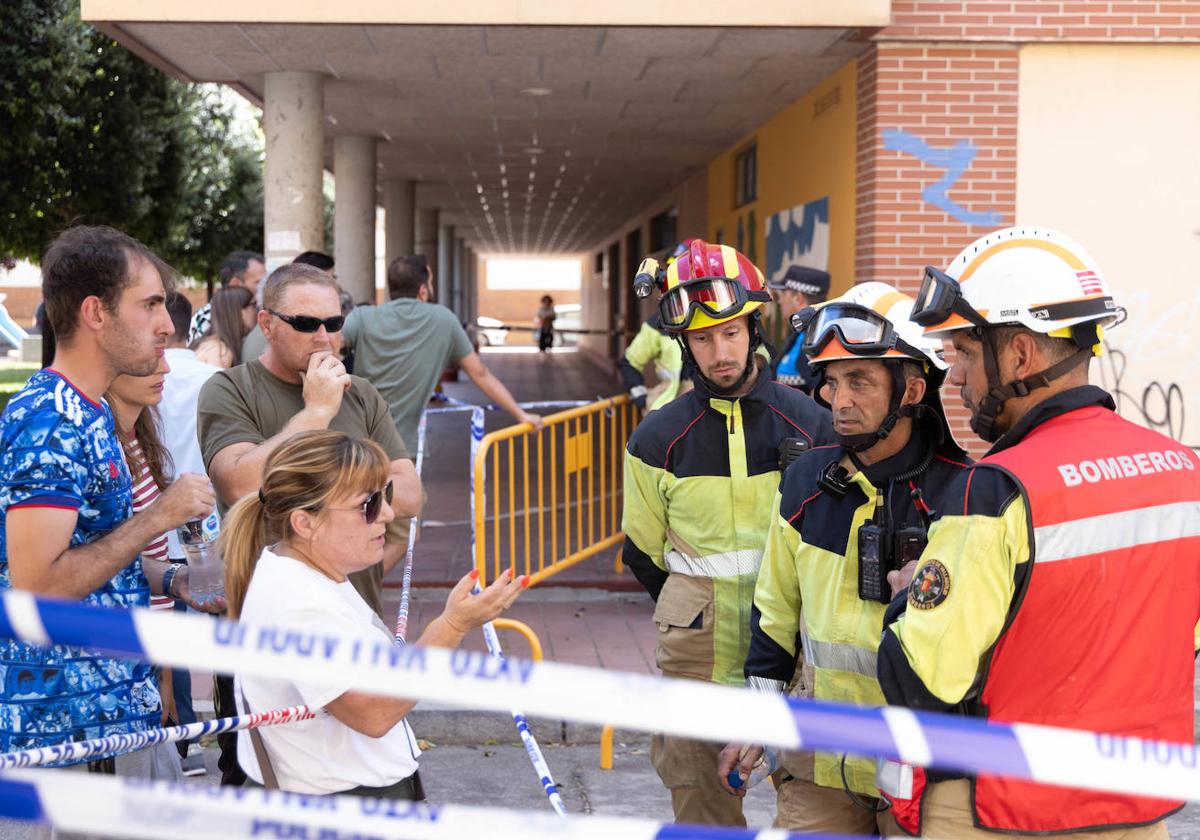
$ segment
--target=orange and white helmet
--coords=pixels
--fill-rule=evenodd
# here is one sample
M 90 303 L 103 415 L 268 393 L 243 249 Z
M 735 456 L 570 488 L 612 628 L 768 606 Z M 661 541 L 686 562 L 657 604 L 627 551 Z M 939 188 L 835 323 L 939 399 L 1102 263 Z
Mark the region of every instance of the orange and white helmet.
M 912 317 L 929 336 L 947 338 L 953 330 L 1002 325 L 1018 325 L 1038 333 L 1065 338 L 1096 337 L 1088 344 L 1099 344 L 1099 329 L 1117 323 L 1123 315 L 1092 256 L 1076 242 L 1061 233 L 1044 228 L 1016 226 L 996 231 L 973 242 L 952 260 L 944 273 L 928 266 Z
M 864 358 L 913 360 L 939 371 L 946 371 L 942 341 L 924 335 L 922 329 L 909 319 L 915 299 L 883 282 L 866 282 L 854 286 L 837 298 L 793 315 L 792 323 L 794 330 L 805 333 L 801 349 L 813 366 L 844 359 Z

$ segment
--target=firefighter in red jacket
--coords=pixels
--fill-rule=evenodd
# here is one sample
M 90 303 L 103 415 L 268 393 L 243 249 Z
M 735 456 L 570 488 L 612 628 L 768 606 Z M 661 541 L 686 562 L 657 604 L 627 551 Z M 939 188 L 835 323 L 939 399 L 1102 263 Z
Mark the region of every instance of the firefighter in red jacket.
M 1200 613 L 1200 463 L 1191 448 L 1118 417 L 1109 394 L 1088 384 L 1088 360 L 1100 352 L 1103 332 L 1123 317 L 1091 256 L 1072 240 L 1051 230 L 1024 227 L 1001 230 L 977 240 L 954 259 L 945 273 L 928 266 L 912 319 L 934 336 L 949 338 L 957 351 L 946 383 L 958 387 L 976 433 L 993 445 L 987 456 L 958 479 L 956 504 L 944 508 L 908 584 L 903 571 L 894 573 L 893 587 L 905 593 L 888 610 L 878 662 L 880 684 L 889 703 L 1009 722 L 1026 722 L 1192 744 L 1195 632 Z M 1164 818 L 1183 806 L 1175 801 L 1042 785 L 984 774 L 973 777 L 916 768 L 909 774 L 891 773 L 894 814 L 902 829 L 932 837 L 994 837 L 994 831 L 1077 837 L 1092 831 L 1122 829 L 1121 838 L 1166 838 Z

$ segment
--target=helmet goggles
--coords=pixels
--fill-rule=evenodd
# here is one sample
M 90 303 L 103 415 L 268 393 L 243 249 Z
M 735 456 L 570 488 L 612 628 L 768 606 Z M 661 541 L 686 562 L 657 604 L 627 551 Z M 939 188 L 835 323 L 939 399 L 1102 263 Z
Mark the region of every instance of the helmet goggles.
M 807 308 L 792 315 L 792 326 L 795 331 L 805 333 L 801 351 L 809 357 L 816 357 L 835 337 L 849 353 L 866 357 L 879 357 L 894 349 L 919 359 L 923 359 L 923 353 L 901 338 L 889 320 L 873 310 L 860 304 L 836 301 L 815 309 Z
M 714 319 L 728 318 L 737 314 L 750 301 L 768 302 L 770 298 L 768 292 L 751 292 L 741 283 L 733 279 L 722 277 L 703 277 L 672 287 L 663 294 L 659 306 L 662 323 L 666 328 L 683 329 L 691 322 L 694 312 L 699 309 Z
M 958 315 L 977 327 L 985 328 L 989 325 L 984 317 L 968 303 L 963 296 L 958 281 L 933 266 L 926 266 L 922 284 L 910 316 L 911 320 L 920 326 L 928 328 L 944 323 L 953 315 Z

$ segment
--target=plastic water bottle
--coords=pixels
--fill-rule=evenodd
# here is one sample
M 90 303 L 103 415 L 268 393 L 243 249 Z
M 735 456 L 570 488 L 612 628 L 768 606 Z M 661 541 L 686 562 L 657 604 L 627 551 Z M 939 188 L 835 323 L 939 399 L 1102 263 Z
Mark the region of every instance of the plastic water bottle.
M 737 789 L 744 787 L 748 789 L 753 787 L 773 773 L 778 767 L 778 758 L 774 749 L 766 745 L 763 749 L 763 755 L 753 767 L 749 776 L 743 781 L 737 768 L 732 769 L 727 778 L 730 787 Z M 745 748 L 739 758 L 739 763 L 745 752 Z
M 225 596 L 223 560 L 216 543 L 220 528 L 220 520 L 215 510 L 206 517 L 188 521 L 179 529 L 178 536 L 184 550 L 188 569 L 190 591 L 193 600 L 200 604 Z

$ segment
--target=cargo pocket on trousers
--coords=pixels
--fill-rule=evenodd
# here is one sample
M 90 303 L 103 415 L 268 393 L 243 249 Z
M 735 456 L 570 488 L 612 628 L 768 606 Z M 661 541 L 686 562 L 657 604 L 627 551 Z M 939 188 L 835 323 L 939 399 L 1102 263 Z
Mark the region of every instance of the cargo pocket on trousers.
M 672 574 L 664 585 L 655 608 L 654 619 L 658 631 L 657 664 L 663 673 L 670 676 L 711 680 L 713 665 L 713 595 L 711 579 Z

